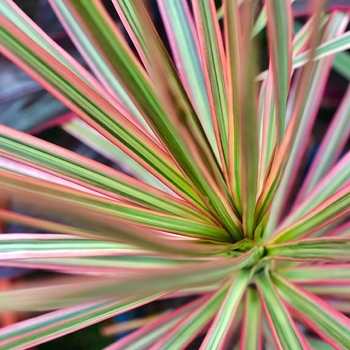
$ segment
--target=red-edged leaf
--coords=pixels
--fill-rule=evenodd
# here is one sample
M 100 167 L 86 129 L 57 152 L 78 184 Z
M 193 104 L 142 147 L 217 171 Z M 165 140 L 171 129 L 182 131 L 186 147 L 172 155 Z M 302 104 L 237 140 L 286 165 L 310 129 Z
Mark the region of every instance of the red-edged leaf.
M 313 330 L 322 338 L 337 349 L 342 347 L 347 348 L 350 343 L 350 319 L 335 309 L 329 304 L 318 297 L 296 286 L 289 283 L 285 280 L 275 275 L 273 279 L 279 291 L 283 297 L 293 309 L 296 314 Z

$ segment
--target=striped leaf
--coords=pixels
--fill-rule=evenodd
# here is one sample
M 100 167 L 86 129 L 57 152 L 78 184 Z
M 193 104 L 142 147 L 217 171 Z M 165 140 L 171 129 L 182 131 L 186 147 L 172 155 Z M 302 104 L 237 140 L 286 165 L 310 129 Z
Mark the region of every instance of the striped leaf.
M 211 1 L 206 0 L 200 2 L 192 1 L 197 32 L 199 40 L 199 46 L 204 67 L 204 74 L 207 91 L 209 98 L 209 103 L 216 133 L 217 142 L 221 146 L 222 158 L 226 170 L 228 166 L 228 113 L 227 90 L 226 58 L 224 53 L 224 49 L 219 26 L 216 16 L 215 4 Z
M 298 261 L 319 261 L 350 262 L 349 250 L 350 248 L 350 238 L 322 237 L 323 238 L 306 239 L 284 243 L 271 245 L 266 247 L 266 257 L 274 259 L 284 259 Z
M 2 349 L 27 349 L 42 343 L 62 336 L 78 330 L 85 327 L 109 318 L 150 302 L 160 297 L 160 294 L 147 297 L 131 297 L 121 300 L 115 301 L 91 302 L 52 312 L 26 320 L 0 330 L 0 345 Z
M 47 87 L 51 93 L 67 105 L 78 115 L 100 132 L 113 143 L 135 159 L 157 177 L 162 173 L 161 180 L 173 189 L 181 187 L 181 192 L 189 190 L 190 198 L 193 194 L 196 202 L 201 203 L 191 187 L 183 178 L 167 154 L 155 144 L 126 118 L 112 105 L 79 77 L 52 56 L 4 17 L 0 17 L 0 30 L 4 39 L 2 45 L 4 53 L 12 57 L 14 54 L 21 60 L 17 62 L 37 79 Z M 173 186 L 169 183 L 174 181 Z
M 105 348 L 105 350 L 131 350 L 136 348 L 141 349 L 147 349 L 158 339 L 169 332 L 174 326 L 182 320 L 188 317 L 189 313 L 193 311 L 194 309 L 207 300 L 207 296 L 203 296 L 179 308 L 177 310 L 171 311 L 142 327 L 132 333 L 125 336 L 116 342 Z
M 30 284 L 30 288 L 24 288 L 20 290 L 7 291 L 0 293 L 0 308 L 3 310 L 53 309 L 74 305 L 77 301 L 82 302 L 115 297 L 116 292 L 119 298 L 126 297 L 131 295 L 163 293 L 168 293 L 179 289 L 213 284 L 215 282 L 221 282 L 226 279 L 238 270 L 256 261 L 257 257 L 257 250 L 254 249 L 236 258 L 224 258 L 210 262 L 204 262 L 181 267 L 176 267 L 165 271 L 157 268 L 150 270 L 146 273 L 139 272 L 135 274 L 128 274 L 117 277 L 68 277 L 55 281 L 51 281 L 45 284 L 41 282 Z
M 257 93 L 254 80 L 256 68 L 256 48 L 255 43 L 251 42 L 250 37 L 255 9 L 254 2 L 242 3 L 239 7 L 237 2 L 231 1 L 226 1 L 225 16 L 225 37 L 227 44 L 228 59 L 227 64 L 228 76 L 229 108 L 229 180 L 232 186 L 233 195 L 239 209 L 242 213 L 243 226 L 246 237 L 252 238 L 254 233 L 254 218 L 258 180 L 258 142 Z
M 296 326 L 289 312 L 284 305 L 277 292 L 268 274 L 266 272 L 261 276 L 257 276 L 257 284 L 262 304 L 274 338 L 275 343 L 278 349 L 284 349 L 288 348 L 299 349 L 310 349 L 310 348 L 306 341 Z
M 350 335 L 349 331 L 350 327 L 350 319 L 336 310 L 327 303 L 318 297 L 305 291 L 300 288 L 295 286 L 276 276 L 274 279 L 275 284 L 285 300 L 290 304 L 300 318 L 322 338 L 336 348 L 342 347 L 347 348 L 350 343 Z
M 339 19 L 335 14 L 325 30 L 321 30 L 321 14 L 323 1 L 319 1 L 314 3 L 317 9 L 317 15 L 314 16 L 312 27 L 312 36 L 310 40 L 311 49 L 308 63 L 300 72 L 294 83 L 296 91 L 295 100 L 295 105 L 292 105 L 292 113 L 285 136 L 276 154 L 276 160 L 273 166 L 270 174 L 271 180 L 268 179 L 265 193 L 263 192 L 261 201 L 266 201 L 270 204 L 269 196 L 274 195 L 269 221 L 264 235 L 266 240 L 271 236 L 280 218 L 281 214 L 287 205 L 287 200 L 292 190 L 292 185 L 294 182 L 296 174 L 296 170 L 300 164 L 302 157 L 307 145 L 307 141 L 317 114 L 318 108 L 321 102 L 322 93 L 326 83 L 328 75 L 331 69 L 331 58 L 315 63 L 312 59 L 317 46 L 324 38 L 336 36 L 337 34 L 345 29 L 346 23 Z M 283 169 L 280 179 L 276 182 L 276 178 L 280 173 Z M 278 183 L 278 189 L 275 187 Z M 343 24 L 339 25 L 338 21 Z M 311 102 L 311 95 L 313 98 Z
M 301 203 L 295 204 L 289 215 L 285 218 L 279 226 L 279 230 L 294 222 L 326 200 L 330 196 L 340 189 L 349 182 L 350 176 L 349 164 L 350 160 L 350 152 L 347 152 L 330 170 L 322 179 L 313 190 Z
M 350 124 L 349 120 L 350 110 L 350 87 L 348 87 L 347 91 L 343 98 L 341 103 L 325 135 L 309 170 L 306 178 L 301 189 L 297 199 L 300 201 L 303 198 L 310 192 L 328 171 L 337 159 L 344 145 L 350 134 Z
M 262 313 L 261 302 L 258 293 L 254 287 L 248 287 L 247 292 L 245 296 L 244 313 L 242 328 L 242 334 L 240 344 L 240 350 L 251 350 L 255 349 L 262 350 L 263 343 L 262 336 Z
M 285 131 L 286 123 L 286 108 L 292 69 L 291 57 L 293 28 L 292 27 L 292 9 L 290 1 L 266 0 L 266 7 L 268 20 L 267 23 L 267 29 L 269 33 L 269 48 L 274 87 L 274 91 L 278 128 L 278 141 L 281 142 Z
M 230 330 L 234 321 L 241 300 L 251 278 L 251 271 L 241 270 L 230 283 L 231 285 L 208 331 L 201 346 L 201 349 L 224 349 L 230 335 Z
M 195 237 L 198 233 L 203 239 L 206 233 L 213 237 L 218 234 L 224 236 L 228 236 L 222 228 L 205 224 L 201 227 L 194 221 L 184 219 L 165 214 L 159 214 L 153 211 L 141 208 L 106 198 L 83 192 L 62 186 L 48 183 L 19 175 L 0 169 L 0 175 L 1 181 L 0 188 L 11 197 L 15 194 L 20 198 L 22 203 L 30 203 L 36 207 L 57 208 L 56 210 L 71 218 L 77 217 L 77 221 L 88 222 L 89 219 L 83 220 L 81 215 L 86 215 L 91 214 L 91 218 L 97 215 L 103 215 L 111 219 L 118 218 L 123 220 L 130 225 L 138 225 L 149 228 L 158 229 L 181 234 L 181 231 Z M 181 224 L 182 219 L 186 221 Z M 158 219 L 163 216 L 163 220 Z
M 350 268 L 349 264 L 321 264 L 319 265 L 307 265 L 285 268 L 281 268 L 276 271 L 278 275 L 294 283 L 298 283 L 319 284 L 323 283 L 326 284 L 346 283 L 350 283 Z
M 193 217 L 199 215 L 190 207 L 184 205 L 183 201 L 176 201 L 173 196 L 168 195 L 142 183 L 122 173 L 72 152 L 53 145 L 49 143 L 12 129 L 3 126 L 0 131 L 0 142 L 1 144 L 0 155 L 8 157 L 14 160 L 28 164 L 48 171 L 63 178 L 76 181 L 79 185 L 88 186 L 92 189 L 115 199 L 122 198 L 152 209 L 171 212 L 172 202 L 176 208 L 174 214 L 185 217 Z
M 295 239 L 304 235 L 307 235 L 333 221 L 339 218 L 345 218 L 350 211 L 350 194 L 349 189 L 350 183 L 331 196 L 321 204 L 298 220 L 293 224 L 287 226 L 279 231 L 277 231 L 273 240 L 275 242 L 282 242 L 286 240 L 290 240 Z
M 203 67 L 200 57 L 200 51 L 198 38 L 196 34 L 194 22 L 187 1 L 157 1 L 172 51 L 174 57 L 174 61 L 180 78 L 195 109 L 215 154 L 218 154 L 219 150 L 216 126 L 216 119 L 212 118 L 206 86 Z
M 196 308 L 177 324 L 174 327 L 171 331 L 159 340 L 151 347 L 154 349 L 178 349 L 185 348 L 195 337 L 198 334 L 202 331 L 215 314 L 223 301 L 228 289 L 228 285 L 227 284 L 212 296 L 210 295 L 205 302 Z

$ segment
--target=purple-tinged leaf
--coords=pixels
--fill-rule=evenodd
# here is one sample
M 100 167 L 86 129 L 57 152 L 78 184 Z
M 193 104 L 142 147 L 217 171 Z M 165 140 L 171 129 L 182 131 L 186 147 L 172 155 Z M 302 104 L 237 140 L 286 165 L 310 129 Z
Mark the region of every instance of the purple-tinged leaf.
M 0 16 L 0 27 L 6 41 L 2 43 L 2 51 L 41 83 L 55 96 L 60 99 L 74 112 L 85 120 L 99 132 L 113 143 L 139 162 L 148 170 L 177 192 L 181 186 L 181 193 L 188 190 L 197 200 L 199 205 L 203 206 L 191 187 L 179 172 L 169 156 L 126 118 L 106 99 L 99 94 L 77 75 L 43 49 L 4 17 Z M 164 174 L 159 176 L 158 170 Z M 154 167 L 159 168 L 155 173 Z M 21 44 L 17 45 L 19 39 Z M 169 182 L 174 182 L 171 186 Z
M 289 182 L 287 181 L 293 169 L 291 159 L 288 159 L 292 152 L 298 153 L 300 146 L 304 146 L 304 144 L 295 143 L 297 136 L 300 137 L 297 131 L 304 132 L 300 127 L 302 121 L 309 121 L 304 112 L 310 101 L 310 95 L 308 93 L 311 88 L 315 87 L 316 75 L 313 74 L 316 72 L 317 65 L 312 59 L 315 49 L 319 44 L 322 37 L 319 29 L 324 0 L 320 1 L 313 0 L 312 3 L 315 15 L 313 16 L 312 33 L 310 40 L 310 58 L 306 66 L 303 67 L 300 73 L 300 79 L 297 79 L 297 86 L 296 105 L 293 111 L 293 114 L 287 127 L 284 138 L 281 142 L 276 154 L 269 176 L 265 183 L 264 189 L 258 200 L 256 211 L 256 217 L 261 219 L 270 208 L 269 221 L 264 232 L 263 240 L 265 243 L 274 231 L 279 219 L 280 214 L 284 207 L 286 199 L 285 192 Z M 289 168 L 285 170 L 286 165 L 289 164 Z M 318 74 L 323 74 L 322 71 Z

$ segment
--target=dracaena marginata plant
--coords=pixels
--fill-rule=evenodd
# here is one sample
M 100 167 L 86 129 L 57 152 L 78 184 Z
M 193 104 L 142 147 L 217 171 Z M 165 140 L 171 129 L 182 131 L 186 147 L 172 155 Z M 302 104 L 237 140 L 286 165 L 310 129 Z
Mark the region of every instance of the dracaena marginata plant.
M 350 153 L 345 146 L 350 132 L 350 89 L 346 92 L 306 173 L 304 164 L 310 137 L 331 67 L 350 79 L 350 59 L 345 50 L 350 47 L 349 12 L 324 11 L 325 1 L 309 1 L 309 17 L 301 26 L 293 17 L 291 0 L 281 0 L 226 0 L 216 8 L 213 0 L 158 0 L 157 4 L 163 21 L 169 49 L 168 51 L 141 0 L 111 0 L 135 50 L 131 49 L 124 35 L 98 0 L 51 0 L 50 4 L 87 64 L 88 71 L 45 34 L 10 0 L 0 0 L 0 48 L 2 53 L 35 79 L 71 110 L 75 117 L 62 125 L 64 129 L 98 150 L 121 163 L 128 175 L 35 137 L 4 126 L 0 127 L 0 157 L 1 220 L 37 228 L 41 234 L 0 234 L 0 265 L 60 272 L 59 277 L 24 283 L 18 288 L 0 293 L 0 310 L 46 312 L 0 330 L 0 348 L 5 349 L 30 347 L 159 299 L 194 296 L 192 301 L 161 316 L 111 345 L 108 349 L 182 349 L 198 336 L 205 336 L 200 349 L 266 349 L 350 348 L 350 220 Z M 23 213 L 12 210 L 11 203 L 18 203 L 27 208 Z M 265 49 L 269 59 L 266 71 L 260 60 Z M 258 39 L 266 31 L 268 46 L 266 50 Z

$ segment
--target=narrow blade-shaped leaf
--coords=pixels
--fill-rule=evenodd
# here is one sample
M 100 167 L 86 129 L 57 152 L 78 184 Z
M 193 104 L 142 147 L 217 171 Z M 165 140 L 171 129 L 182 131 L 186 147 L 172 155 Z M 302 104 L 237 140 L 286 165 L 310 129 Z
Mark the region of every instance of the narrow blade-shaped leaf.
M 257 284 L 260 295 L 267 319 L 271 328 L 277 348 L 282 350 L 290 348 L 303 350 L 310 348 L 301 333 L 296 326 L 289 312 L 284 305 L 279 296 L 269 276 L 265 273 L 261 276 L 257 276 Z
M 220 143 L 225 172 L 228 166 L 228 114 L 227 91 L 227 79 L 225 67 L 226 61 L 219 25 L 217 19 L 215 7 L 212 1 L 204 0 L 206 1 L 193 1 L 194 16 L 196 21 L 196 25 L 199 41 L 201 56 L 203 63 L 206 86 L 209 98 L 209 102 L 218 144 Z
M 191 13 L 187 1 L 167 1 L 157 0 L 158 5 L 168 37 L 174 60 L 180 78 L 195 109 L 215 154 L 220 154 L 219 142 L 217 137 L 218 133 L 216 124 L 216 120 L 212 118 L 206 86 L 202 62 L 201 63 L 198 38 L 195 29 L 194 21 Z
M 229 286 L 226 283 L 222 288 L 213 295 L 209 295 L 206 301 L 196 308 L 175 326 L 167 335 L 163 337 L 153 345 L 153 349 L 180 349 L 186 347 L 195 336 L 201 332 L 216 313 L 226 294 Z
M 226 26 L 225 31 L 227 46 L 228 58 L 227 62 L 228 76 L 229 110 L 229 178 L 233 192 L 233 196 L 237 204 L 238 209 L 242 211 L 242 218 L 245 235 L 249 238 L 253 238 L 254 222 L 254 216 L 257 193 L 258 178 L 258 163 L 259 159 L 258 148 L 258 143 L 257 94 L 254 78 L 256 67 L 256 46 L 250 39 L 251 32 L 255 10 L 254 2 L 244 2 L 239 7 L 237 1 L 225 1 Z
M 280 276 L 294 283 L 317 284 L 350 284 L 350 264 L 333 264 L 307 265 L 303 264 L 303 266 L 290 267 L 282 268 L 277 269 L 276 273 Z
M 220 232 L 227 237 L 229 235 L 222 228 L 206 225 L 176 217 L 172 220 L 170 215 L 166 214 L 157 214 L 153 211 L 141 208 L 106 198 L 86 193 L 63 186 L 57 185 L 23 176 L 0 169 L 0 175 L 1 181 L 0 188 L 11 197 L 16 194 L 18 200 L 20 200 L 24 203 L 30 203 L 35 206 L 39 207 L 43 207 L 44 203 L 34 201 L 39 199 L 45 202 L 46 207 L 56 208 L 57 212 L 65 213 L 66 217 L 75 218 L 75 213 L 70 211 L 74 207 L 78 215 L 86 215 L 90 212 L 92 217 L 99 214 L 121 219 L 133 226 L 139 224 L 144 227 L 155 228 L 175 233 L 180 233 L 174 225 L 178 226 L 183 231 L 189 234 L 197 232 L 203 235 L 207 232 L 210 236 L 214 236 Z M 183 220 L 187 221 L 182 225 L 179 223 Z M 159 220 L 160 216 L 163 216 L 163 220 Z M 82 216 L 77 220 L 81 222 Z
M 54 282 L 50 281 L 44 284 L 41 282 L 30 284 L 30 288 L 3 292 L 0 293 L 0 308 L 4 310 L 20 310 L 53 309 L 75 304 L 77 301 L 82 302 L 107 298 L 112 298 L 117 296 L 121 298 L 132 295 L 140 295 L 159 293 L 168 293 L 183 288 L 211 285 L 216 282 L 221 282 L 226 279 L 238 270 L 256 261 L 258 254 L 258 250 L 254 249 L 235 258 L 223 258 L 218 261 L 199 263 L 184 267 L 178 267 L 161 271 L 157 267 L 146 273 L 139 272 L 135 274 L 104 278 L 100 277 L 65 277 Z M 220 298 L 218 306 L 220 305 L 222 299 Z M 225 293 L 221 296 L 224 297 Z
M 142 115 L 126 92 L 124 88 L 109 66 L 105 57 L 99 53 L 94 44 L 85 33 L 84 29 L 74 17 L 67 6 L 65 1 L 50 1 L 50 5 L 57 15 L 60 20 L 60 22 L 65 28 L 71 39 L 80 51 L 85 60 L 89 65 L 94 73 L 99 79 L 105 87 L 121 105 L 120 108 L 124 110 L 124 113 L 128 119 L 138 124 L 140 128 L 152 138 L 154 138 L 154 135 L 147 124 Z
M 258 294 L 254 286 L 248 288 L 245 297 L 244 313 L 243 314 L 242 334 L 240 342 L 240 350 L 262 350 L 263 345 L 262 334 L 262 311 L 261 302 Z
M 162 336 L 169 332 L 173 327 L 183 319 L 185 319 L 192 310 L 202 304 L 207 300 L 207 296 L 205 295 L 175 310 L 169 312 L 141 328 L 125 336 L 116 342 L 105 348 L 105 350 L 132 350 L 136 348 L 141 350 L 142 349 L 146 350 L 148 348 Z
M 337 158 L 350 134 L 350 88 L 349 86 L 336 113 L 325 135 L 314 159 L 298 196 L 298 202 L 306 196 L 316 185 L 327 172 Z
M 292 160 L 300 152 L 300 148 L 305 148 L 305 142 L 295 142 L 298 135 L 298 139 L 306 132 L 310 131 L 309 128 L 305 129 L 301 128 L 302 122 L 306 122 L 309 125 L 312 121 L 305 112 L 307 106 L 311 106 L 308 92 L 313 88 L 317 89 L 316 77 L 315 73 L 317 66 L 312 60 L 314 52 L 322 37 L 322 31 L 319 30 L 321 17 L 324 1 L 316 2 L 312 2 L 314 13 L 312 27 L 312 35 L 310 39 L 310 54 L 308 64 L 304 66 L 296 82 L 298 87 L 297 90 L 296 104 L 291 118 L 282 141 L 278 149 L 268 178 L 265 183 L 264 189 L 258 201 L 256 212 L 257 217 L 261 218 L 265 215 L 266 210 L 270 208 L 269 220 L 265 230 L 263 240 L 266 241 L 272 234 L 280 217 L 281 212 L 284 208 L 286 199 L 286 189 L 289 183 L 288 180 L 294 168 Z M 293 150 L 293 156 L 289 158 L 292 152 Z M 270 207 L 270 205 L 273 199 L 273 203 Z M 326 74 L 321 72 L 318 74 Z M 285 169 L 288 164 L 288 169 Z
M 299 261 L 337 261 L 350 262 L 350 258 L 349 254 L 350 248 L 350 238 L 322 237 L 323 238 L 304 239 L 302 240 L 285 243 L 270 245 L 266 246 L 266 257 L 274 259 L 283 259 Z
M 70 333 L 90 325 L 104 320 L 150 302 L 160 297 L 160 294 L 146 297 L 130 297 L 122 300 L 114 301 L 92 302 L 56 311 L 29 319 L 1 329 L 0 332 L 0 345 L 2 349 L 27 349 L 34 346 Z
M 205 176 L 199 171 L 197 158 L 203 158 L 204 164 L 211 165 L 208 169 L 216 175 L 215 179 L 219 179 L 219 186 L 225 186 L 217 164 L 213 157 L 211 148 L 206 145 L 207 141 L 204 136 L 199 140 L 201 132 L 192 129 L 195 121 L 189 121 L 187 117 L 190 111 L 184 104 L 178 104 L 174 93 L 165 79 L 166 75 L 158 56 L 154 56 L 155 60 L 152 67 L 152 74 L 155 81 L 163 84 L 157 89 L 156 85 L 152 84 L 124 41 L 113 25 L 102 5 L 91 1 L 89 6 L 85 6 L 81 1 L 70 1 L 69 4 L 71 9 L 80 20 L 86 24 L 86 32 L 110 60 L 110 64 L 126 88 L 133 97 L 134 101 L 142 112 L 163 145 L 180 168 L 195 186 L 194 188 L 204 197 L 208 197 L 216 212 L 228 228 L 235 233 L 236 239 L 241 235 L 238 220 L 234 220 L 234 213 L 230 213 L 229 206 L 223 204 L 222 199 L 217 197 L 217 192 L 208 183 Z M 178 123 L 171 122 L 170 114 L 176 116 L 176 120 L 185 124 L 190 131 L 188 141 L 194 141 L 197 149 L 196 158 L 192 154 L 192 148 L 186 145 L 186 140 Z M 174 109 L 177 113 L 170 113 L 166 106 L 169 102 L 175 104 Z M 151 49 L 155 43 L 151 40 L 149 44 Z M 153 51 L 157 52 L 155 47 Z M 163 101 L 165 96 L 167 100 Z
M 113 143 L 139 162 L 157 177 L 162 173 L 161 179 L 175 190 L 179 186 L 183 189 L 179 192 L 186 191 L 186 188 L 201 202 L 176 168 L 168 155 L 157 146 L 144 134 L 128 120 L 119 113 L 117 109 L 64 65 L 44 50 L 4 17 L 0 16 L 0 28 L 3 39 L 1 43 L 4 53 L 13 58 L 16 54 L 16 63 L 20 65 L 43 84 L 51 92 L 65 103 L 75 112 Z M 154 172 L 155 167 L 159 170 Z M 169 182 L 176 181 L 171 185 Z
M 101 164 L 72 152 L 18 131 L 2 126 L 0 132 L 0 142 L 1 144 L 0 155 L 8 157 L 14 160 L 40 168 L 71 181 L 75 180 L 79 185 L 88 186 L 92 189 L 113 198 L 122 198 L 153 209 L 162 210 L 168 208 L 167 212 L 171 211 L 171 202 L 175 204 L 175 214 L 185 217 L 189 215 L 196 216 L 196 212 L 189 207 L 184 205 L 183 201 L 175 200 L 174 197 L 148 186 L 133 178 Z M 183 205 L 183 210 L 179 210 Z
M 269 49 L 272 68 L 274 87 L 274 95 L 276 103 L 276 110 L 278 125 L 278 139 L 280 144 L 284 134 L 286 123 L 286 108 L 292 69 L 291 55 L 292 47 L 292 37 L 293 33 L 292 22 L 292 9 L 290 1 L 266 0 L 266 6 L 268 19 L 267 24 L 267 29 L 269 33 Z
M 283 279 L 277 276 L 276 275 L 273 279 L 279 291 L 283 297 L 291 306 L 302 320 L 324 339 L 336 348 L 342 347 L 347 348 L 350 343 L 350 335 L 349 331 L 350 327 L 350 319 L 335 309 L 329 304 L 318 297 L 295 286 L 287 282 Z
M 309 235 L 314 231 L 334 221 L 339 218 L 345 218 L 350 211 L 350 184 L 348 184 L 331 196 L 321 204 L 298 220 L 294 223 L 276 232 L 273 240 L 275 243 L 295 239 L 304 235 Z
M 227 341 L 230 335 L 230 329 L 235 318 L 238 307 L 244 293 L 251 278 L 251 271 L 242 270 L 229 282 L 232 284 L 229 289 L 224 300 L 221 305 L 205 337 L 200 349 L 224 349 Z
M 350 170 L 349 166 L 350 162 L 350 150 L 338 161 L 314 188 L 304 199 L 293 207 L 290 213 L 281 223 L 278 228 L 280 230 L 296 221 L 326 200 L 329 197 L 344 186 L 349 183 L 350 177 Z

